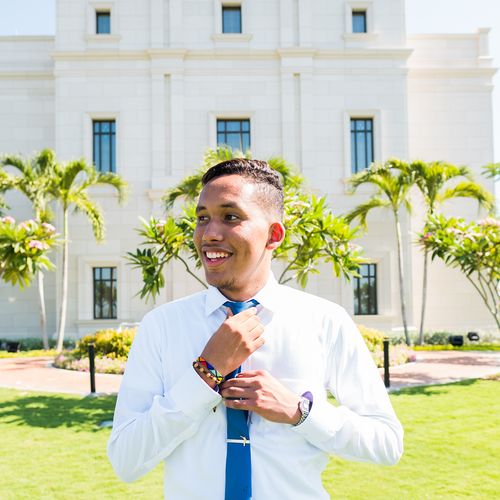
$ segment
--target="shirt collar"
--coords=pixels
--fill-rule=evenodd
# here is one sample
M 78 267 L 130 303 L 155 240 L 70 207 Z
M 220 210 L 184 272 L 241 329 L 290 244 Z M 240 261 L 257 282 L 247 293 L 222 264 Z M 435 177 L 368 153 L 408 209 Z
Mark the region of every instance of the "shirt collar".
M 279 285 L 272 272 L 271 272 L 267 281 L 263 288 L 256 293 L 255 296 L 250 298 L 256 300 L 265 308 L 271 311 L 277 310 L 279 297 L 278 290 Z M 210 285 L 206 293 L 205 310 L 205 314 L 208 316 L 224 304 L 229 299 L 222 294 L 218 289 Z

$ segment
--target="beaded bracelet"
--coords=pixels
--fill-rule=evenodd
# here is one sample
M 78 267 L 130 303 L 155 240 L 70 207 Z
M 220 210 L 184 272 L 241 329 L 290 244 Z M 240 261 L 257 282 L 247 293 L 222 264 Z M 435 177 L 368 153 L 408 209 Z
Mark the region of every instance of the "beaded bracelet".
M 222 374 L 212 365 L 204 358 L 200 356 L 195 360 L 201 365 L 215 377 L 218 381 L 218 384 L 222 382 L 224 378 Z
M 202 374 L 207 376 L 210 380 L 214 381 L 217 385 L 221 383 L 223 379 L 223 377 L 222 376 L 218 377 L 202 365 L 197 361 L 193 361 L 193 366 L 196 370 Z

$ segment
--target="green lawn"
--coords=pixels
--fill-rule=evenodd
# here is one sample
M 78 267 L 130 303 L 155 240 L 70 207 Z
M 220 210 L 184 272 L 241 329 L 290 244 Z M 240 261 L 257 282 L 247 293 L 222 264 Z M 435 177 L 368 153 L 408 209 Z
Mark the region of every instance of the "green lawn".
M 500 426 L 500 383 L 496 381 L 469 381 L 450 385 L 410 389 L 390 396 L 405 429 L 405 455 L 399 465 L 389 468 L 348 462 L 335 458 L 331 460 L 324 476 L 325 485 L 334 498 L 358 499 L 497 498 L 500 481 L 500 443 L 498 437 Z M 36 498 L 57 499 L 81 499 L 162 498 L 162 472 L 160 466 L 137 483 L 125 484 L 117 480 L 106 458 L 105 447 L 110 430 L 97 426 L 101 421 L 111 419 L 114 405 L 114 397 L 84 398 L 0 389 L 0 499 Z

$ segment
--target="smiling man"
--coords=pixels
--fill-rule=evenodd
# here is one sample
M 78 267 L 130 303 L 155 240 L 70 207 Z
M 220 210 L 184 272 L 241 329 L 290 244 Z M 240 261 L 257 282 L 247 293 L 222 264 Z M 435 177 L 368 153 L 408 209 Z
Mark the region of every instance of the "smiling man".
M 133 343 L 117 402 L 113 429 L 107 451 L 116 473 L 125 481 L 135 480 L 164 460 L 164 492 L 167 499 L 261 500 L 329 498 L 320 479 L 330 453 L 354 460 L 394 465 L 402 455 L 402 430 L 373 361 L 351 318 L 341 307 L 324 299 L 278 284 L 271 271 L 272 252 L 283 242 L 283 190 L 279 176 L 264 161 L 235 159 L 214 166 L 203 176 L 203 188 L 197 206 L 197 223 L 194 239 L 210 287 L 206 291 L 160 306 L 145 316 Z M 336 397 L 337 407 L 327 401 L 328 391 Z

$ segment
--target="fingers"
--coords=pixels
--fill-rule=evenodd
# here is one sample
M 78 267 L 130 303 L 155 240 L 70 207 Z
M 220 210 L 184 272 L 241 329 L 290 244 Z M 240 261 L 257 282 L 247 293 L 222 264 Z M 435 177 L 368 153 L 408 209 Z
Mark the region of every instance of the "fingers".
M 241 312 L 235 315 L 229 307 L 227 307 L 227 313 L 228 317 L 234 316 L 239 318 L 243 320 L 244 321 L 249 318 L 256 315 L 257 313 L 257 309 L 256 307 L 252 307 Z

